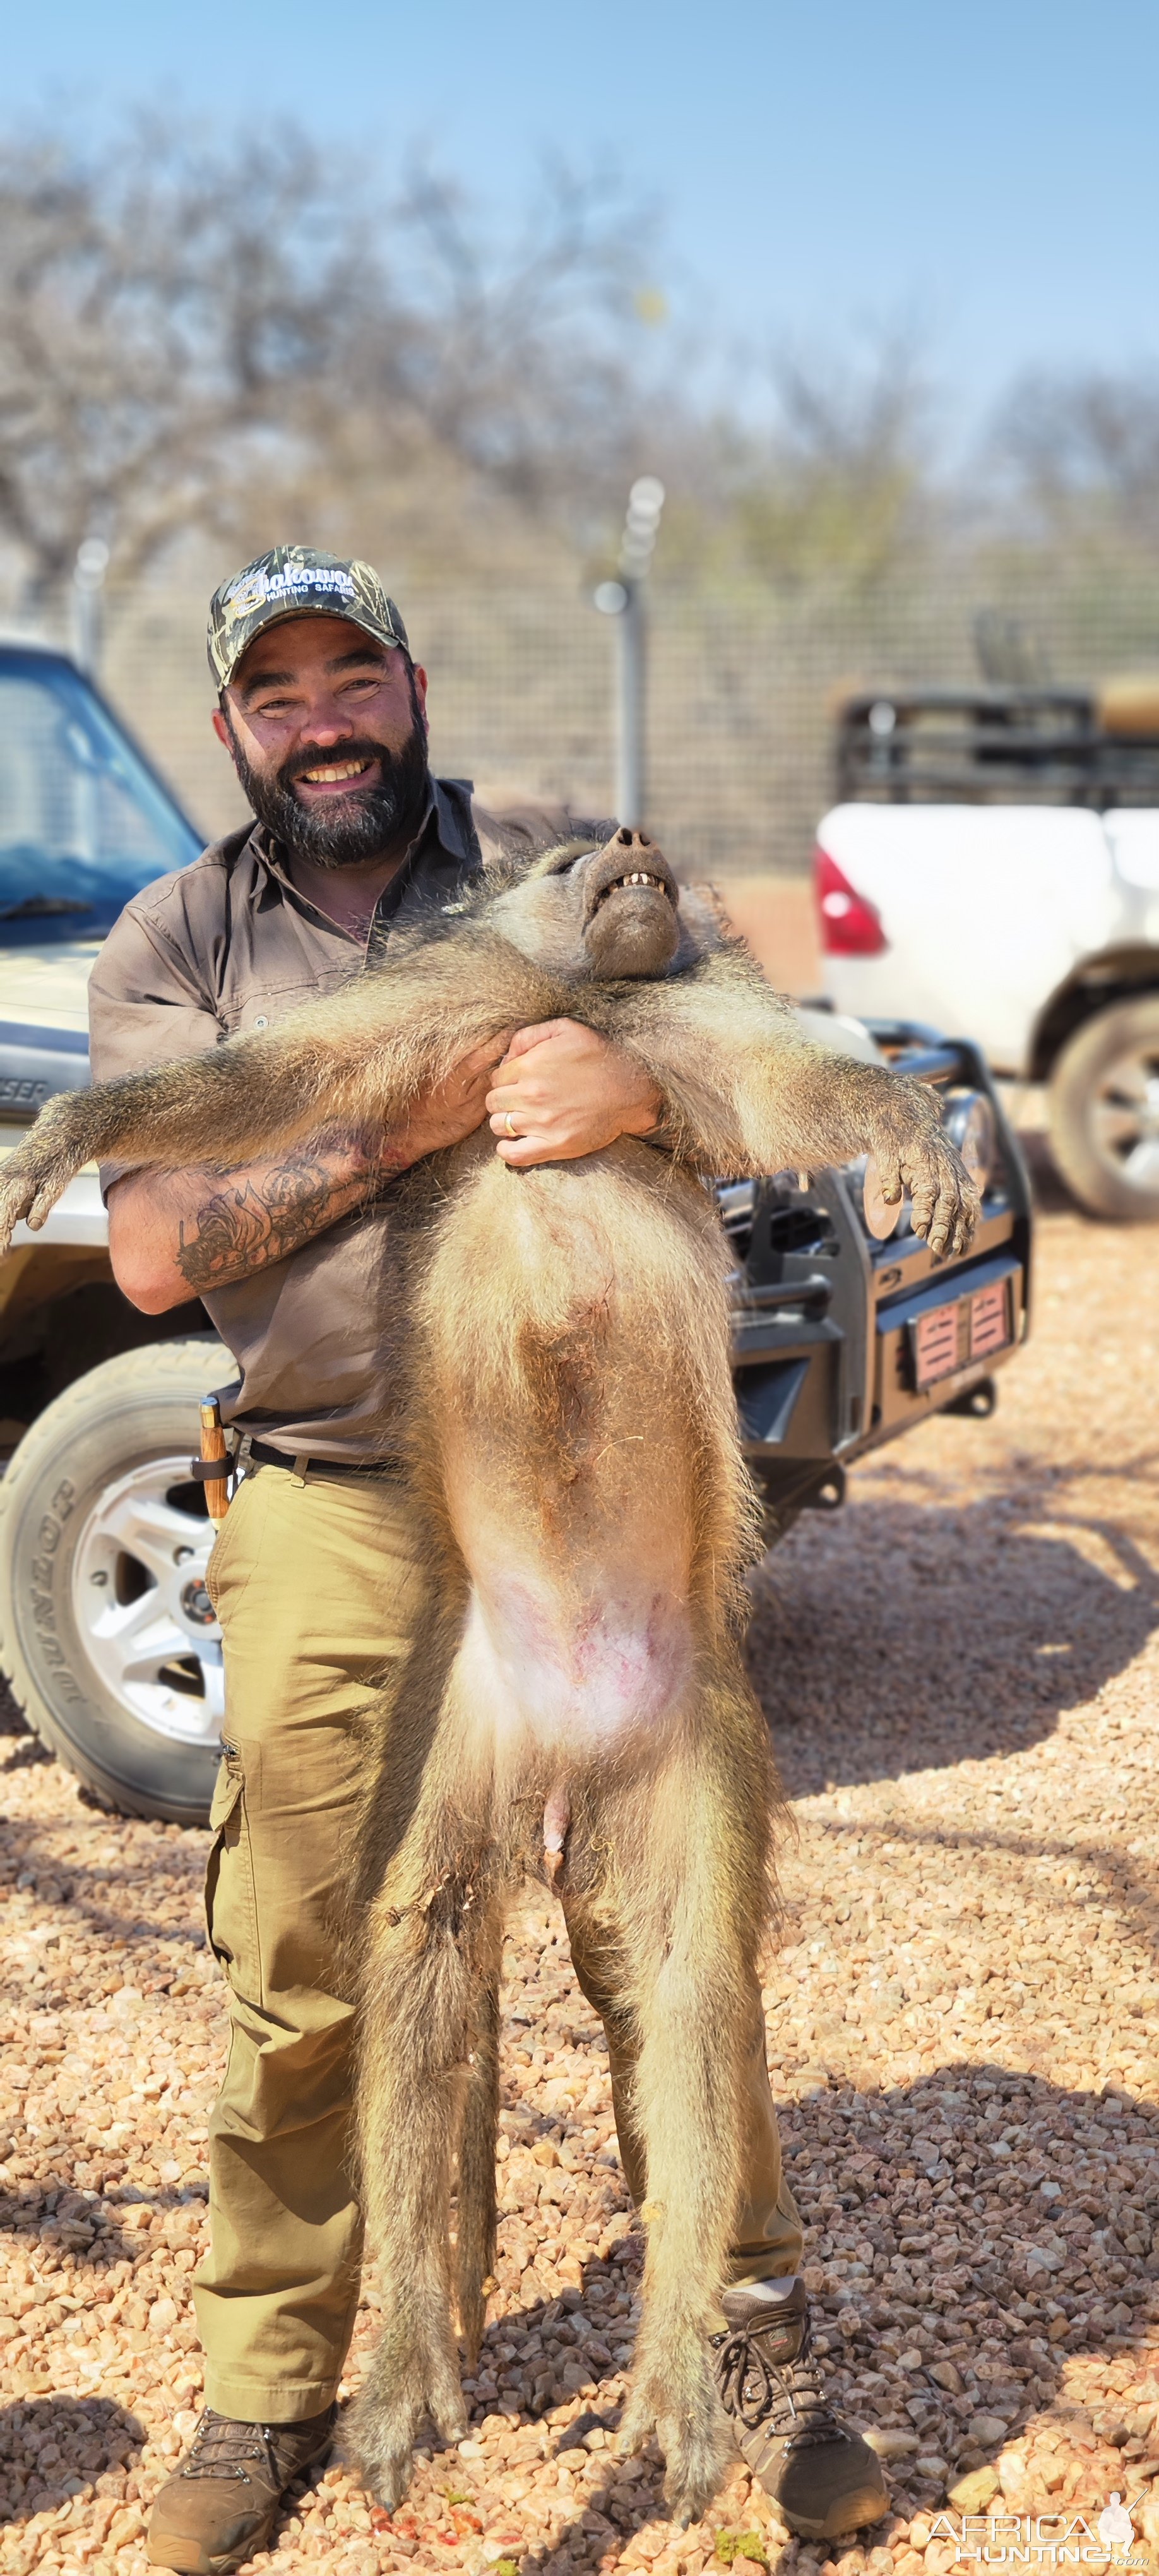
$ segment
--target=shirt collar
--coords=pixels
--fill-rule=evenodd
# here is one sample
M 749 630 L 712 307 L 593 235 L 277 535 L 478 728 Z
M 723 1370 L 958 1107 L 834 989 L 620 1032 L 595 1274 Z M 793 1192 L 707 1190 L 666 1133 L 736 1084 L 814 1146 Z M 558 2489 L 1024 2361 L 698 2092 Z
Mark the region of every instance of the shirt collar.
M 483 863 L 470 816 L 471 782 L 430 778 L 428 802 L 422 824 L 403 861 L 380 898 L 374 918 L 374 933 L 382 935 L 409 897 L 426 891 L 453 891 L 464 874 L 476 872 Z M 262 822 L 255 821 L 249 842 L 266 874 L 300 907 L 335 928 L 328 916 L 323 916 L 293 882 L 276 839 Z

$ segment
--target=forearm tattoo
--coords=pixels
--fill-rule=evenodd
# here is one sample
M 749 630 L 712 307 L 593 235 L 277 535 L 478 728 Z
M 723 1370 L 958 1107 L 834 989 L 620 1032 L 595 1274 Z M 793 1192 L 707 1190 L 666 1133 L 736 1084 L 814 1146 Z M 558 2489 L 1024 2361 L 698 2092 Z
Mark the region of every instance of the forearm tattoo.
M 264 1172 L 222 1176 L 221 1184 L 202 1204 L 191 1221 L 180 1220 L 177 1267 L 192 1289 L 199 1292 L 228 1284 L 279 1261 L 373 1194 L 385 1175 L 372 1167 L 361 1177 L 338 1175 L 315 1155 L 305 1151 Z

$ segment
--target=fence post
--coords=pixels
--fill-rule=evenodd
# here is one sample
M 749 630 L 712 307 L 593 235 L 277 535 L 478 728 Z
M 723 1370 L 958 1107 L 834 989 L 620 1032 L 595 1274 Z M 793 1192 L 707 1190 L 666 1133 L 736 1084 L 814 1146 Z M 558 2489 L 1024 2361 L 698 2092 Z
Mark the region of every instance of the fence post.
M 656 541 L 665 496 L 663 484 L 655 476 L 643 476 L 632 484 L 619 559 L 620 579 L 600 583 L 593 596 L 596 608 L 617 618 L 617 821 L 634 828 L 642 827 L 647 815 L 647 627 L 645 583 Z
M 102 639 L 102 592 L 110 556 L 109 545 L 102 538 L 88 537 L 79 544 L 74 566 L 71 599 L 71 626 L 74 658 L 88 676 L 95 678 L 99 673 Z

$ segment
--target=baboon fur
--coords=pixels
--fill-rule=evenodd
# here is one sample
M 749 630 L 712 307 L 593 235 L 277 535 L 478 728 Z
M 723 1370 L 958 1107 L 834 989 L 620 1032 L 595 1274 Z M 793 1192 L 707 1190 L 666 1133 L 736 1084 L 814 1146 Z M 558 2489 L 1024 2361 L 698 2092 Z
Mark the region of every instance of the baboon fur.
M 468 2353 L 477 2353 L 494 2250 L 499 1966 L 505 1911 L 526 1868 L 545 1870 L 615 1964 L 616 2010 L 639 2048 L 630 2111 L 647 2176 L 645 2298 L 620 2446 L 660 2441 L 673 2514 L 699 2515 L 717 2484 L 728 2445 L 708 2344 L 740 2197 L 742 2071 L 751 2048 L 754 1964 L 766 1920 L 776 1792 L 765 1724 L 741 1666 L 742 1572 L 758 1547 L 753 1497 L 739 1450 L 730 1369 L 726 1249 L 705 1177 L 815 1168 L 873 1151 L 887 1196 L 911 1189 L 916 1223 L 938 1252 L 967 1242 L 977 1201 L 926 1087 L 813 1046 L 702 897 L 680 888 L 655 845 L 625 830 L 600 851 L 576 843 L 470 885 L 460 900 L 392 939 L 385 960 L 339 993 L 202 1056 L 52 1101 L 1 1175 L 0 1243 L 23 1214 L 36 1226 L 82 1163 L 232 1166 L 334 1121 L 392 1130 L 469 1050 L 504 1030 L 569 1015 L 631 1051 L 659 1086 L 665 1149 L 627 1138 L 585 1159 L 514 1171 L 495 1155 L 489 1130 L 416 1166 L 395 1191 L 409 1259 L 406 1442 L 432 1577 L 425 1621 L 378 1731 L 361 1857 L 361 2169 L 368 2228 L 382 2267 L 383 2332 L 352 2422 L 367 2484 L 389 2506 L 406 2491 L 415 2435 L 428 2412 L 446 2440 L 465 2433 L 451 2293 Z

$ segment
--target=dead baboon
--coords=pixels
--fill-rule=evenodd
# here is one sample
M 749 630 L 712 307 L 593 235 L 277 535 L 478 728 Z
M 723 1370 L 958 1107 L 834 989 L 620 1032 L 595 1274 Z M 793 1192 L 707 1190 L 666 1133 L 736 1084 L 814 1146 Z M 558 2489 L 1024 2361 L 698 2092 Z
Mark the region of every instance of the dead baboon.
M 808 1045 L 789 1010 L 644 836 L 622 831 L 601 851 L 574 844 L 484 882 L 392 943 L 383 965 L 263 1034 L 231 1039 L 209 1054 L 54 1101 L 2 1172 L 0 1242 L 25 1211 L 35 1225 L 84 1161 L 230 1165 L 333 1120 L 392 1126 L 472 1048 L 503 1030 L 568 1014 L 635 1052 L 660 1087 L 667 1152 L 627 1138 L 587 1159 L 515 1171 L 496 1157 L 488 1130 L 416 1167 L 396 1189 L 410 1270 L 407 1431 L 413 1486 L 434 1572 L 425 1627 L 395 1691 L 367 1804 L 359 1943 L 365 1961 L 361 2114 L 363 2197 L 383 2276 L 383 2334 L 354 2414 L 354 2439 L 370 2487 L 389 2505 L 405 2491 L 415 2434 L 427 2410 L 448 2440 L 466 2429 L 451 2313 L 450 2196 L 457 2175 L 456 2297 L 467 2349 L 477 2351 L 493 2254 L 499 1959 L 506 1905 L 526 1866 L 543 1868 L 617 1961 L 618 2004 L 640 2041 L 631 2112 L 647 2172 L 645 2300 L 621 2445 L 660 2440 L 673 2513 L 699 2514 L 716 2486 L 727 2438 L 707 2344 L 738 2202 L 741 2099 L 753 1962 L 766 1919 L 774 1787 L 765 1726 L 741 1667 L 741 1571 L 756 1549 L 755 1510 L 739 1448 L 730 1372 L 725 1247 L 704 1177 L 815 1167 L 873 1151 L 888 1196 L 911 1188 L 916 1224 L 938 1252 L 967 1242 L 978 1203 L 926 1087 Z

